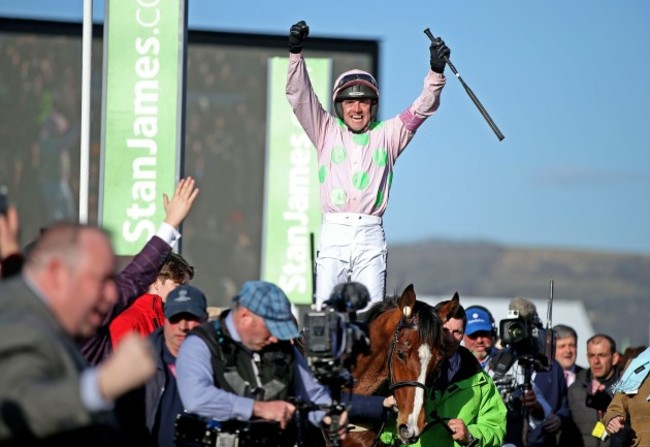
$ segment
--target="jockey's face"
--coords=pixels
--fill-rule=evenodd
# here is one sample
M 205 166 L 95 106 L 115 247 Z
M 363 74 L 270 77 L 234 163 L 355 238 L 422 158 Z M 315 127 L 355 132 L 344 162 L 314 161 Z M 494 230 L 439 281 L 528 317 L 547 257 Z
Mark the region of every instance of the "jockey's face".
M 357 132 L 363 131 L 368 125 L 371 119 L 371 114 L 372 100 L 367 98 L 362 99 L 346 99 L 342 101 L 343 118 L 345 123 L 352 131 Z

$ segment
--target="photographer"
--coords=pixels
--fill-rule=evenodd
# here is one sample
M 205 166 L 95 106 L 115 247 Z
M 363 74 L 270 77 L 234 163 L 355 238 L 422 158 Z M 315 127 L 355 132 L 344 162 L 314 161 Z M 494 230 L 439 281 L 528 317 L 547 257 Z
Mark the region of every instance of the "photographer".
M 539 318 L 534 303 L 522 297 L 516 297 L 509 303 L 509 310 L 514 317 L 500 322 L 501 341 L 505 349 L 495 356 L 490 363 L 490 373 L 497 384 L 508 407 L 505 443 L 510 445 L 531 447 L 554 446 L 558 445 L 559 430 L 570 417 L 567 399 L 567 391 L 562 368 L 554 358 L 552 351 L 552 343 L 547 343 L 545 330 Z
M 326 388 L 315 380 L 301 352 L 292 343 L 300 335 L 291 310 L 291 305 L 284 292 L 274 284 L 261 281 L 248 281 L 233 299 L 233 308 L 223 312 L 218 319 L 195 328 L 187 337 L 180 350 L 176 364 L 177 382 L 180 396 L 187 412 L 218 421 L 240 422 L 239 426 L 246 426 L 251 435 L 243 442 L 239 439 L 239 446 L 261 445 L 293 446 L 296 442 L 296 427 L 292 419 L 298 407 L 289 401 L 296 398 L 325 407 L 332 401 Z M 344 439 L 347 413 L 326 414 L 322 411 L 309 412 L 309 420 L 315 425 L 333 421 L 323 430 L 333 438 Z

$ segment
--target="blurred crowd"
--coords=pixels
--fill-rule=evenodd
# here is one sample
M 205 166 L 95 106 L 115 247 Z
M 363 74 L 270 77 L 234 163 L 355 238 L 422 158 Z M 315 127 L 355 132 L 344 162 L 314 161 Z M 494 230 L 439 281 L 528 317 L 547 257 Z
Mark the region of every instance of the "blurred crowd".
M 0 218 L 0 256 L 2 260 L 0 291 L 0 445 L 45 445 L 82 440 L 93 445 L 191 445 L 193 430 L 205 431 L 206 420 L 233 421 L 275 421 L 274 430 L 258 428 L 249 437 L 288 446 L 285 436 L 295 439 L 294 417 L 300 409 L 297 398 L 326 405 L 331 402 L 329 392 L 314 378 L 300 348 L 301 329 L 284 292 L 274 284 L 247 280 L 227 309 L 208 308 L 205 293 L 190 284 L 201 271 L 173 250 L 180 228 L 199 193 L 193 178 L 181 179 L 172 197 L 163 196 L 166 217 L 156 234 L 122 271 L 117 272 L 110 240 L 101 228 L 71 223 L 57 223 L 45 228 L 37 239 L 23 247 L 19 247 L 20 216 L 13 205 Z M 531 300 L 519 296 L 510 302 L 510 317 L 500 332 L 490 310 L 480 306 L 459 307 L 445 318 L 445 330 L 454 349 L 449 352 L 430 398 L 450 428 L 435 435 L 442 445 L 545 446 L 640 446 L 650 444 L 650 382 L 646 378 L 650 362 L 650 353 L 645 346 L 629 347 L 620 353 L 614 338 L 599 333 L 580 343 L 576 331 L 565 324 L 545 329 Z M 389 420 L 394 402 L 389 394 L 377 397 L 358 396 L 342 415 L 310 410 L 307 427 L 300 432 L 302 445 L 317 445 L 345 437 L 347 422 L 369 417 L 382 421 Z M 588 365 L 576 365 L 578 349 L 586 349 Z M 400 440 L 385 430 L 381 439 L 391 444 Z M 472 390 L 466 402 L 459 404 L 460 390 Z M 423 433 L 422 445 L 429 445 Z

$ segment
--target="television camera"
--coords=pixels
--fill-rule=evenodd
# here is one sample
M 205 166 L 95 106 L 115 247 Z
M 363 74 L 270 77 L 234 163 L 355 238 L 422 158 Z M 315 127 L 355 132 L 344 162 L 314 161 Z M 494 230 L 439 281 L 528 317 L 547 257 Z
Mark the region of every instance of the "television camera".
M 521 395 L 528 390 L 532 389 L 532 375 L 534 371 L 550 371 L 554 356 L 554 338 L 552 325 L 553 279 L 550 283 L 550 296 L 547 311 L 547 324 L 545 328 L 534 307 L 530 307 L 522 302 L 516 308 L 509 310 L 508 317 L 499 322 L 499 336 L 504 349 L 491 360 L 490 366 L 494 373 L 493 378 L 505 402 L 510 410 L 521 411 Z M 517 378 L 518 374 L 508 373 L 516 363 L 523 374 L 523 381 Z
M 356 364 L 356 359 L 359 354 L 369 352 L 370 345 L 367 325 L 357 319 L 357 311 L 365 308 L 370 299 L 368 289 L 358 282 L 348 282 L 337 285 L 333 290 L 329 299 L 325 301 L 321 310 L 310 312 L 306 315 L 303 332 L 303 342 L 306 359 L 315 377 L 329 388 L 333 403 L 325 408 L 321 407 L 332 420 L 328 431 L 324 433 L 327 437 L 330 445 L 339 447 L 340 441 L 337 432 L 340 416 L 347 407 L 340 402 L 343 388 L 352 387 L 353 383 L 352 370 Z M 297 411 L 317 409 L 310 403 L 296 404 Z
M 369 352 L 369 341 L 367 333 L 367 325 L 357 319 L 357 311 L 363 309 L 369 301 L 369 293 L 365 286 L 356 282 L 347 282 L 336 286 L 321 310 L 308 313 L 305 318 L 303 337 L 306 358 L 315 376 L 322 382 L 329 385 L 333 388 L 339 389 L 351 381 L 351 371 L 356 362 L 356 358 L 359 354 Z

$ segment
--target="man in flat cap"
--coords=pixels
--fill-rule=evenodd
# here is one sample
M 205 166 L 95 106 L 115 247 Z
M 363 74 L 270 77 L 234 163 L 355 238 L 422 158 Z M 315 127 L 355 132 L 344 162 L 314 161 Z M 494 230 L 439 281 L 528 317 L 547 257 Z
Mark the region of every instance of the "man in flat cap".
M 330 392 L 314 378 L 304 357 L 291 341 L 299 338 L 300 334 L 287 297 L 283 291 L 274 284 L 262 281 L 248 281 L 233 299 L 231 309 L 226 310 L 215 320 L 199 326 L 189 334 L 180 350 L 176 365 L 178 389 L 186 411 L 218 421 L 246 421 L 261 420 L 271 422 L 278 428 L 274 436 L 272 430 L 265 431 L 269 437 L 266 441 L 268 445 L 293 446 L 296 441 L 295 427 L 292 422 L 296 407 L 290 400 L 297 398 L 319 405 L 331 405 Z M 315 425 L 321 424 L 325 415 L 325 411 L 311 411 L 308 419 Z M 346 413 L 341 418 L 341 426 L 345 427 Z M 344 436 L 345 431 L 342 427 L 339 436 Z

